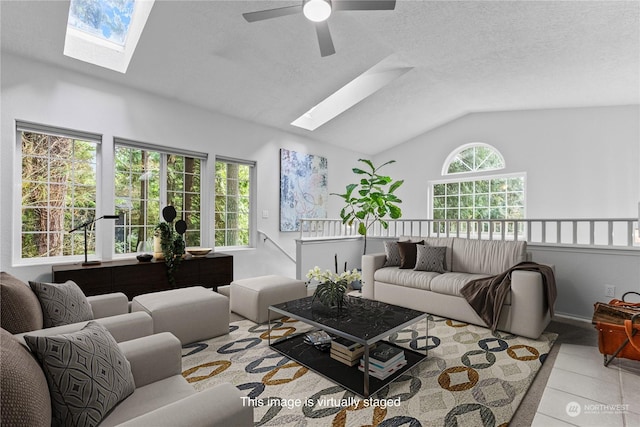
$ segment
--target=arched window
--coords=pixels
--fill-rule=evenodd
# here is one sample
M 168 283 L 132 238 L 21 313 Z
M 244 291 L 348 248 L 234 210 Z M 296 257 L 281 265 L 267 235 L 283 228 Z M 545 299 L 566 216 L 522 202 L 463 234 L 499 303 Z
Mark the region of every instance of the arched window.
M 443 166 L 442 175 L 449 175 L 454 174 L 505 169 L 505 162 L 503 157 L 498 150 L 487 144 L 477 142 L 463 145 L 449 155 Z
M 504 169 L 505 165 L 504 157 L 492 146 L 482 143 L 470 143 L 462 146 L 453 151 L 445 160 L 442 171 L 443 176 L 458 175 L 458 176 L 430 182 L 432 218 L 436 220 L 465 220 L 520 219 L 525 217 L 525 173 L 515 173 L 490 175 L 476 173 Z M 459 176 L 462 173 L 468 176 Z

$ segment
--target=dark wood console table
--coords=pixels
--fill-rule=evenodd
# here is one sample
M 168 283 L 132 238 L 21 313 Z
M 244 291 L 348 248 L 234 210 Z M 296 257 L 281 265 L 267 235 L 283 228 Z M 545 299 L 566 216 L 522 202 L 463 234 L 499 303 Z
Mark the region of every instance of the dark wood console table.
M 83 266 L 79 263 L 71 264 L 54 265 L 52 269 L 53 281 L 59 283 L 71 280 L 78 284 L 86 296 L 103 294 L 113 292 L 124 292 L 129 299 L 141 294 L 166 290 L 174 288 L 169 284 L 166 272 L 166 266 L 163 261 L 139 262 L 135 259 L 109 261 L 93 266 Z M 233 281 L 233 256 L 222 253 L 213 253 L 203 257 L 188 257 L 183 260 L 176 275 L 176 288 L 200 285 L 216 290 L 218 286 L 227 285 Z

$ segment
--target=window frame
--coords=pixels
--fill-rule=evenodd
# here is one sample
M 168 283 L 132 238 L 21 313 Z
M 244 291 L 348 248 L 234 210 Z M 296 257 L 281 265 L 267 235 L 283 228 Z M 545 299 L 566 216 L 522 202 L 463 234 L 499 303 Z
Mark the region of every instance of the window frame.
M 443 164 L 441 172 L 441 176 L 451 176 L 465 174 L 474 174 L 486 172 L 493 172 L 505 169 L 506 167 L 506 162 L 501 152 L 497 149 L 489 144 L 481 142 L 471 142 L 458 147 L 450 153 Z M 448 172 L 449 168 L 459 154 L 469 149 L 477 147 L 482 147 L 490 150 L 500 158 L 502 165 L 501 167 L 488 169 L 478 169 L 466 171 L 452 172 Z
M 457 218 L 447 218 L 448 209 L 447 204 L 448 194 L 444 194 L 445 205 L 443 208 L 444 218 L 435 219 L 435 186 L 442 184 L 446 185 L 454 183 L 458 185 L 457 197 L 459 202 L 462 196 L 472 196 L 473 204 L 471 208 L 475 214 L 478 209 L 484 208 L 488 210 L 489 216 L 492 210 L 491 203 L 493 193 L 491 187 L 491 180 L 507 180 L 517 178 L 522 179 L 522 219 L 527 218 L 527 172 L 495 173 L 506 168 L 506 163 L 503 155 L 494 147 L 488 144 L 480 142 L 472 142 L 458 147 L 449 154 L 443 164 L 441 175 L 446 178 L 427 181 L 427 202 L 428 216 L 433 222 L 433 227 L 437 224 L 438 230 L 443 229 L 446 233 L 453 232 L 459 232 L 461 227 L 468 230 L 469 223 L 465 225 L 464 221 L 476 222 L 480 228 L 480 233 L 491 230 L 491 223 L 495 221 L 515 221 L 521 218 L 511 218 L 507 215 L 503 218 L 492 218 L 472 219 L 460 218 L 460 204 L 457 205 Z M 484 169 L 476 167 L 472 170 L 456 172 L 449 172 L 449 167 L 461 152 L 476 147 L 483 147 L 490 150 L 493 154 L 498 156 L 502 166 L 496 168 Z M 472 193 L 463 193 L 459 184 L 484 180 L 490 184 L 487 192 L 476 193 L 475 186 Z M 489 206 L 476 207 L 477 196 L 486 195 Z M 508 201 L 510 192 L 505 191 L 506 201 Z M 463 221 L 463 223 L 450 223 L 446 221 Z M 504 207 L 509 209 L 508 204 Z M 488 230 L 483 229 L 488 226 Z
M 12 229 L 12 262 L 13 266 L 48 265 L 84 261 L 84 250 L 82 254 L 26 258 L 23 258 L 22 253 L 22 164 L 23 158 L 22 133 L 27 132 L 51 135 L 95 143 L 96 148 L 95 163 L 96 198 L 95 203 L 95 217 L 103 214 L 103 210 L 101 196 L 103 187 L 102 182 L 102 165 L 103 135 L 98 133 L 67 128 L 20 120 L 14 120 L 14 165 L 16 165 L 13 172 L 14 179 L 13 194 L 13 217 L 14 225 Z M 98 221 L 94 224 L 95 244 L 94 253 L 88 256 L 101 259 L 103 254 L 102 250 L 105 236 L 104 227 L 112 226 L 106 221 Z M 66 234 L 70 230 L 61 230 Z
M 212 233 L 213 245 L 218 249 L 226 251 L 256 249 L 257 233 L 257 162 L 249 160 L 235 158 L 226 156 L 216 155 L 213 165 L 213 191 L 211 191 L 212 198 L 213 214 L 211 219 L 212 225 Z M 216 172 L 216 165 L 218 162 L 233 163 L 250 167 L 249 174 L 249 225 L 248 234 L 249 240 L 248 245 L 226 246 L 215 246 L 216 241 L 215 237 L 216 229 L 215 221 L 216 209 L 216 191 L 215 180 L 217 179 Z
M 496 179 L 502 179 L 523 178 L 523 187 L 522 191 L 523 195 L 523 219 L 526 218 L 527 200 L 527 172 L 513 172 L 515 173 L 493 174 L 487 174 L 468 176 L 455 178 L 450 178 L 428 181 L 428 205 L 429 219 L 437 221 L 443 221 L 448 219 L 434 219 L 434 186 L 440 184 L 457 183 L 479 181 L 490 181 Z M 483 221 L 502 220 L 497 218 L 489 218 L 485 219 L 470 219 L 470 221 Z M 504 218 L 504 220 L 514 220 L 514 218 Z M 460 219 L 464 221 L 466 219 Z
M 204 224 L 208 224 L 208 218 L 205 214 L 206 210 L 206 189 L 204 184 L 207 175 L 208 159 L 208 154 L 194 151 L 172 148 L 168 148 L 163 146 L 117 137 L 113 137 L 113 153 L 112 178 L 114 182 L 113 193 L 113 198 L 114 210 L 116 209 L 115 204 L 117 198 L 115 182 L 116 164 L 116 148 L 123 147 L 136 150 L 152 151 L 160 154 L 159 175 L 159 220 L 163 221 L 161 212 L 163 208 L 167 206 L 168 200 L 167 194 L 168 190 L 167 183 L 167 156 L 173 155 L 185 157 L 189 157 L 200 160 L 200 206 L 199 210 L 200 220 L 200 227 L 199 234 L 200 246 L 206 246 L 209 235 L 206 231 Z M 130 258 L 137 253 L 135 249 L 134 252 L 116 253 L 115 228 L 114 229 L 114 243 L 112 247 L 112 258 L 118 259 Z M 182 207 L 179 208 L 178 213 L 182 213 Z M 144 227 L 150 226 L 147 222 Z M 122 225 L 126 228 L 126 224 Z

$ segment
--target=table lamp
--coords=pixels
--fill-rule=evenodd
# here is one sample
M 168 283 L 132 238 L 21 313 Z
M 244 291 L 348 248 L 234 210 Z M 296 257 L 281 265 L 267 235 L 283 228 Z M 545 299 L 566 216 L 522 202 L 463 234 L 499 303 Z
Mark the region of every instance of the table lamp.
M 70 234 L 82 228 L 84 229 L 84 261 L 81 266 L 98 265 L 102 262 L 98 260 L 87 261 L 87 226 L 91 225 L 101 219 L 118 219 L 121 217 L 118 215 L 104 215 L 100 217 L 92 219 L 69 231 Z

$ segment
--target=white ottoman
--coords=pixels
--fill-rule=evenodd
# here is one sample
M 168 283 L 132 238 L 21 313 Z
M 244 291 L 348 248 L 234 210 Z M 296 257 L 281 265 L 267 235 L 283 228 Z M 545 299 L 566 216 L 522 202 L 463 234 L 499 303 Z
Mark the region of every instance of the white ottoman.
M 307 296 L 306 286 L 304 281 L 289 278 L 282 276 L 270 275 L 246 279 L 236 280 L 231 283 L 230 288 L 230 292 L 231 310 L 236 313 L 245 317 L 257 323 L 263 323 L 268 321 L 268 306 L 305 297 Z M 271 313 L 272 319 L 279 317 L 276 313 Z
M 154 333 L 171 332 L 180 340 L 183 345 L 189 343 L 229 333 L 229 298 L 200 286 L 196 286 L 140 295 L 133 298 L 130 311 L 144 311 L 150 314 L 153 320 L 153 327 Z

